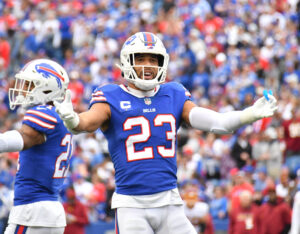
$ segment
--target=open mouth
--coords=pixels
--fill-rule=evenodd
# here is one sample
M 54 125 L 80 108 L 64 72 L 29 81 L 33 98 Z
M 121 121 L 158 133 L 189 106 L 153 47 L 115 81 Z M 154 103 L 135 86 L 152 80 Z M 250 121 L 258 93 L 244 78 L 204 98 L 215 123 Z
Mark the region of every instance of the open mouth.
M 144 74 L 141 74 L 145 80 L 150 80 L 154 78 L 154 76 L 153 72 L 149 71 L 145 71 Z

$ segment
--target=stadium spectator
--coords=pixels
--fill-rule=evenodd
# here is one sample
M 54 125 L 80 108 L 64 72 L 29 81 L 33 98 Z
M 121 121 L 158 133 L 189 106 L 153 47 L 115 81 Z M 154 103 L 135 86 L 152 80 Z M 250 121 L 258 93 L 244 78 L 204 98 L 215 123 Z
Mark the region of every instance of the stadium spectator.
M 89 224 L 88 216 L 87 207 L 79 201 L 76 197 L 75 190 L 71 187 L 66 190 L 66 197 L 67 199 L 63 204 L 66 214 L 67 225 L 65 229 L 64 234 L 85 234 L 85 226 Z
M 298 130 L 300 127 L 300 110 L 299 106 L 298 101 L 297 101 L 292 108 L 291 119 L 287 120 L 282 123 L 284 133 L 285 149 L 285 162 L 286 164 L 289 168 L 291 172 L 295 174 L 296 170 L 300 165 L 300 134 Z
M 236 164 L 236 166 L 240 169 L 246 165 L 251 165 L 252 163 L 252 146 L 249 141 L 249 137 L 252 130 L 250 126 L 249 126 L 239 130 L 237 139 L 236 140 L 232 148 L 231 152 L 231 156 L 234 160 Z
M 291 197 L 290 198 L 291 186 L 291 173 L 288 167 L 284 166 L 283 165 L 280 171 L 280 175 L 279 179 L 276 184 L 276 193 L 278 197 L 287 201 L 290 201 Z
M 240 206 L 231 210 L 229 220 L 229 227 L 228 234 L 260 234 L 259 213 L 258 209 L 255 204 L 253 204 L 252 196 L 251 192 L 244 190 L 246 191 L 243 191 L 239 194 Z
M 291 222 L 291 215 L 292 211 L 289 205 L 283 200 L 278 198 L 276 194 L 276 190 L 274 186 L 271 186 L 267 188 L 266 192 L 267 198 L 267 202 L 261 205 L 259 209 L 260 230 L 259 231 L 260 234 L 266 234 L 268 233 L 273 234 L 288 233 L 290 228 Z
M 88 202 L 90 217 L 89 219 L 94 221 L 95 222 L 96 222 L 100 220 L 106 220 L 106 212 L 107 204 L 106 206 L 107 194 L 106 187 L 104 181 L 103 179 L 102 181 L 102 177 L 107 177 L 102 173 L 97 173 L 99 172 L 95 169 L 92 175 L 92 180 L 93 188 L 91 192 L 88 196 Z
M 73 11 L 72 6 L 68 3 L 67 2 L 65 3 L 60 5 L 58 9 L 59 10 L 58 12 L 59 16 L 58 18 L 59 22 L 60 38 L 60 43 L 59 43 L 63 58 L 67 57 L 66 56 L 66 52 L 67 50 L 72 48 L 72 39 L 73 35 L 71 30 L 73 22 L 72 11 Z
M 70 75 L 70 83 L 68 88 L 71 90 L 72 94 L 72 101 L 75 107 L 79 108 L 79 107 L 83 100 L 82 99 L 84 91 L 84 87 L 83 83 L 80 79 L 80 74 L 78 71 L 74 70 L 73 70 L 69 73 Z
M 93 184 L 89 181 L 87 180 L 88 176 L 89 175 L 85 175 L 85 173 L 88 173 L 86 166 L 87 165 L 83 162 L 82 161 L 79 165 L 79 167 L 78 172 L 73 174 L 73 184 L 77 199 L 82 203 L 85 205 L 88 205 L 89 196 L 93 190 Z M 82 168 L 84 169 L 79 169 Z
M 282 152 L 278 138 L 277 133 L 274 127 L 268 127 L 265 131 L 258 133 L 258 141 L 253 145 L 252 150 L 252 154 L 253 158 L 256 162 L 256 167 L 259 168 L 266 168 L 267 172 L 267 174 L 274 178 L 274 179 L 278 179 L 280 171 L 281 166 L 283 161 L 283 156 Z
M 7 72 L 10 65 L 10 57 L 11 47 L 8 40 L 7 39 L 7 33 L 5 32 L 0 32 L 0 71 L 2 71 Z
M 233 173 L 232 177 L 232 181 L 233 185 L 231 189 L 227 192 L 229 192 L 228 197 L 229 195 L 229 205 L 228 207 L 229 213 L 233 210 L 239 208 L 240 206 L 241 201 L 240 199 L 240 195 L 243 191 L 247 191 L 253 194 L 254 190 L 253 185 L 249 183 L 246 179 L 245 174 L 245 172 L 241 170 L 238 171 Z
M 296 234 L 300 233 L 300 225 L 299 221 L 300 213 L 300 193 L 298 189 L 298 192 L 295 194 L 293 204 L 292 210 L 292 214 L 291 227 L 290 234 Z M 299 183 L 298 186 L 299 188 Z
M 215 234 L 222 234 L 227 233 L 228 225 L 228 199 L 226 195 L 226 191 L 224 187 L 220 186 L 215 186 L 214 189 L 214 195 L 209 204 L 210 209 L 210 213 L 212 217 L 214 226 Z
M 222 144 L 218 144 L 218 142 L 216 139 L 216 135 L 213 133 L 208 133 L 206 137 L 206 140 L 201 147 L 200 150 L 202 157 L 202 164 L 206 179 L 210 180 L 213 179 L 219 179 L 221 178 L 220 169 L 220 161 L 223 154 L 222 153 Z
M 14 196 L 13 192 L 7 184 L 7 182 L 3 176 L 2 174 L 0 181 L 0 233 L 4 233 L 5 228 L 7 225 L 8 221 L 9 213 L 13 205 L 13 196 Z
M 257 167 L 255 179 L 254 177 L 254 190 L 257 191 L 261 192 L 266 188 L 267 184 L 268 175 L 266 167 L 262 166 L 258 167 Z
M 46 18 L 42 23 L 39 36 L 42 44 L 42 46 L 45 50 L 45 52 L 48 57 L 55 58 L 56 60 L 60 60 L 62 56 L 62 55 L 59 49 L 61 36 L 60 33 L 59 28 L 60 24 L 55 11 L 51 10 L 48 10 L 46 14 Z
M 208 204 L 199 200 L 197 191 L 187 191 L 183 194 L 184 206 L 184 210 L 187 217 L 190 220 L 198 234 L 210 234 L 214 233 L 213 225 L 211 219 L 209 211 L 209 207 Z

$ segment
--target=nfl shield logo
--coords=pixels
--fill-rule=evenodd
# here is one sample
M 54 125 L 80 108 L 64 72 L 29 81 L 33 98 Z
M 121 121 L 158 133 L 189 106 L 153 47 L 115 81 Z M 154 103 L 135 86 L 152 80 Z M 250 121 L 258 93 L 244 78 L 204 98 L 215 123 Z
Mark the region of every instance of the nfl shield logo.
M 144 101 L 146 105 L 150 105 L 152 102 L 150 98 L 144 98 Z

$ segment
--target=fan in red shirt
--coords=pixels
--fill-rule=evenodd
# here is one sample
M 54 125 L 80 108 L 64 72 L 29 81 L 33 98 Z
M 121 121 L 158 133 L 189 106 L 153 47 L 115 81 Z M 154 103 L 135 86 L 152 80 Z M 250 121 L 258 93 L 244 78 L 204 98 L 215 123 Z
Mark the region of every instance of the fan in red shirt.
M 84 86 L 82 82 L 80 80 L 80 75 L 78 71 L 73 70 L 73 71 L 70 72 L 70 82 L 68 88 L 69 90 L 70 88 L 72 95 L 71 95 L 73 106 L 74 104 L 75 108 L 79 108 L 80 105 L 82 101 L 82 99 L 84 92 Z
M 296 155 L 300 155 L 300 108 L 295 107 L 292 111 L 292 118 L 289 120 L 287 120 L 282 123 L 284 134 L 284 139 L 286 146 L 286 155 L 287 157 Z
M 8 69 L 10 62 L 10 52 L 11 50 L 10 45 L 7 39 L 6 38 L 6 32 L 0 32 L 0 60 L 1 64 L 5 70 Z
M 67 200 L 63 205 L 66 213 L 67 225 L 64 234 L 85 234 L 85 226 L 88 225 L 89 221 L 88 219 L 87 208 L 77 199 L 76 198 L 75 192 L 73 188 L 68 188 L 66 192 Z
M 283 199 L 279 199 L 276 194 L 276 191 L 275 186 L 272 186 L 267 189 L 268 201 L 262 205 L 259 209 L 260 230 L 259 234 L 287 234 L 289 231 L 291 223 L 291 215 L 292 211 L 290 206 Z
M 251 195 L 252 193 L 253 195 L 254 191 L 253 185 L 248 182 L 245 177 L 245 172 L 240 170 L 241 171 L 236 171 L 232 174 L 233 178 L 233 186 L 230 192 L 229 193 L 229 198 L 230 204 L 229 211 L 240 207 L 240 194 L 244 191 L 249 191 Z
M 232 210 L 230 214 L 229 223 L 229 234 L 260 234 L 259 229 L 259 217 L 258 208 L 252 201 L 252 196 L 251 192 L 245 190 L 240 193 L 239 199 L 240 197 L 240 206 Z
M 206 35 L 212 35 L 221 28 L 224 24 L 224 23 L 223 19 L 213 14 L 215 13 L 211 12 L 209 13 L 207 13 L 204 22 L 201 18 L 201 17 L 196 18 L 195 22 L 195 26 L 199 29 L 199 31 L 205 34 Z

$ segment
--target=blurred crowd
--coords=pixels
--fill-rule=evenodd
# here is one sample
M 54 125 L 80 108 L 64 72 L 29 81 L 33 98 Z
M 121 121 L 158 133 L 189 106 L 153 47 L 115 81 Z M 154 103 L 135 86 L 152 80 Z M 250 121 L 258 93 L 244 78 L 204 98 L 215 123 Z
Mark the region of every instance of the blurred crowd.
M 300 42 L 300 0 L 159 0 L 153 1 L 131 0 L 7 0 L 0 2 L 0 132 L 19 127 L 23 112 L 20 108 L 14 111 L 9 110 L 7 91 L 12 85 L 15 73 L 28 61 L 37 58 L 49 57 L 63 65 L 69 74 L 72 100 L 77 111 L 82 111 L 88 108 L 91 93 L 95 87 L 109 83 L 123 83 L 120 70 L 114 65 L 119 63 L 119 52 L 123 43 L 130 35 L 140 31 L 149 31 L 158 35 L 164 43 L 170 56 L 168 80 L 182 83 L 192 94 L 194 101 L 200 106 L 223 112 L 244 108 L 252 104 L 265 90 L 272 90 L 278 100 L 279 108 L 275 117 L 260 120 L 229 135 L 223 136 L 191 129 L 183 125 L 178 133 L 178 182 L 181 194 L 186 203 L 187 214 L 200 233 L 224 233 L 224 222 L 230 233 L 240 233 L 243 228 L 255 232 L 256 228 L 271 229 L 273 220 L 278 220 L 276 228 L 284 230 L 291 224 L 291 217 L 280 219 L 281 212 L 291 213 L 296 192 L 300 189 Z M 67 202 L 70 196 L 86 207 L 88 219 L 81 223 L 106 222 L 114 219 L 114 213 L 110 208 L 110 199 L 115 187 L 114 180 L 114 169 L 109 157 L 106 141 L 101 131 L 74 136 L 74 153 L 65 186 L 61 194 L 62 202 Z M 13 194 L 13 181 L 17 166 L 18 153 L 0 154 L 0 219 L 6 220 L 10 207 Z M 275 203 L 279 211 L 269 215 L 270 208 L 265 206 Z M 260 224 L 261 216 L 265 218 L 264 224 Z M 195 203 L 198 210 L 194 216 Z M 246 212 L 242 210 L 254 206 Z M 244 212 L 242 218 L 238 212 Z

